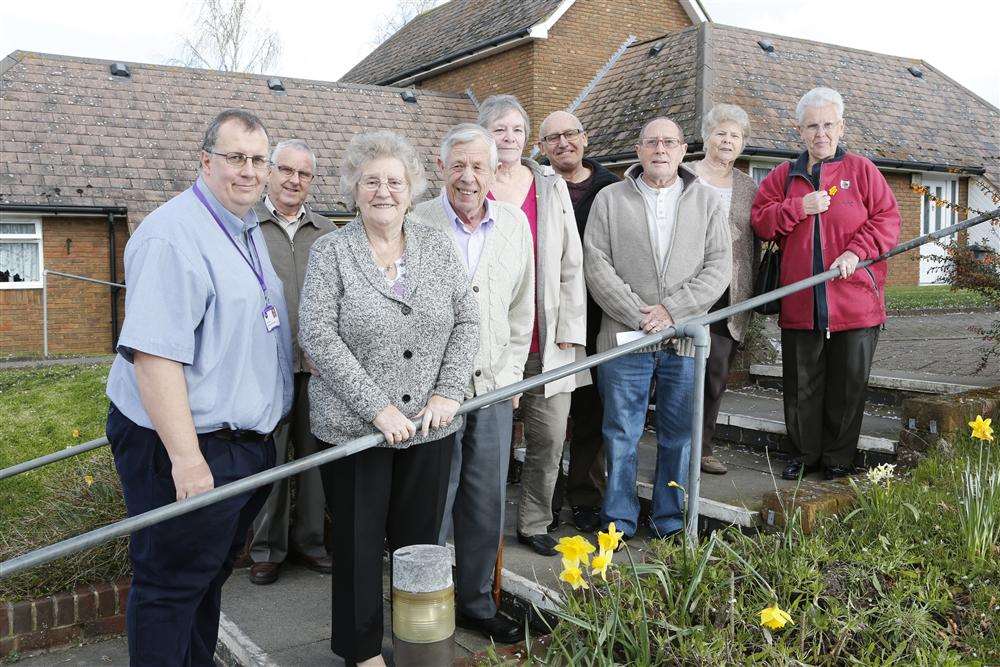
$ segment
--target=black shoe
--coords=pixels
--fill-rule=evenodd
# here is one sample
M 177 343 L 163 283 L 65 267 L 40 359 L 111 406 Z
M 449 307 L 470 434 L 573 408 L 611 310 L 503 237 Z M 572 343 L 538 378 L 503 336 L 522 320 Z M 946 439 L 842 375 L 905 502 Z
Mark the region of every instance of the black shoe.
M 534 551 L 540 555 L 545 556 L 555 556 L 559 552 L 555 552 L 556 540 L 547 534 L 541 534 L 529 536 L 521 534 L 519 531 L 517 535 L 518 542 L 528 545 Z
M 476 619 L 460 614 L 456 614 L 456 625 L 462 628 L 480 633 L 497 643 L 504 644 L 513 644 L 523 639 L 524 634 L 520 626 L 497 613 L 494 617 L 485 619 Z
M 851 475 L 856 472 L 854 466 L 828 466 L 824 468 L 823 477 L 827 481 Z
M 582 532 L 587 533 L 592 533 L 601 528 L 600 512 L 600 508 L 587 506 L 577 506 L 572 508 L 572 517 L 574 525 Z
M 781 474 L 781 478 L 787 480 L 796 480 L 808 473 L 815 471 L 815 466 L 806 466 L 803 462 L 797 461 L 791 461 L 784 469 Z
M 557 531 L 560 524 L 560 514 L 558 511 L 554 511 L 552 517 L 553 515 L 553 520 L 547 527 L 547 532 L 550 533 Z

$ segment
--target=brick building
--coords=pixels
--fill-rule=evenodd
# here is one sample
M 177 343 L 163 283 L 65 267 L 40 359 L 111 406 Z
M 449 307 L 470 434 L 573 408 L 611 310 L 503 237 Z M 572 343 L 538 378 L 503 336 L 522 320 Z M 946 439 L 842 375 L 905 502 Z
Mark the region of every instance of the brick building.
M 465 95 L 292 79 L 151 65 L 128 64 L 16 51 L 0 61 L 0 102 L 3 118 L 0 128 L 0 358 L 41 355 L 43 350 L 43 271 L 56 271 L 111 282 L 123 281 L 122 253 L 130 231 L 153 209 L 187 187 L 195 180 L 202 133 L 213 116 L 226 107 L 243 107 L 261 116 L 273 142 L 293 137 L 305 139 L 318 154 L 317 177 L 311 191 L 311 205 L 319 212 L 344 220 L 350 215 L 340 198 L 337 168 L 343 149 L 354 134 L 361 130 L 392 129 L 410 137 L 421 153 L 434 188 L 437 182 L 434 158 L 441 138 L 451 125 L 475 119 L 475 108 Z M 50 354 L 111 353 L 125 309 L 122 290 L 47 274 L 48 347 Z
M 436 189 L 434 158 L 439 140 L 450 125 L 476 119 L 475 100 L 500 91 L 517 94 L 536 124 L 550 111 L 570 105 L 587 91 L 577 111 L 588 129 L 591 155 L 620 172 L 635 160 L 633 143 L 643 122 L 658 114 L 672 115 L 684 128 L 692 158 L 700 155 L 700 119 L 715 102 L 737 102 L 749 112 L 753 132 L 738 167 L 761 179 L 774 165 L 802 150 L 792 117 L 796 98 L 816 84 L 840 89 L 846 101 L 844 146 L 874 159 L 895 191 L 904 221 L 903 239 L 952 223 L 958 217 L 919 191 L 975 209 L 994 209 L 1000 180 L 999 111 L 925 62 L 714 24 L 697 0 L 452 0 L 415 18 L 335 83 L 15 52 L 0 63 L 0 358 L 42 353 L 42 275 L 46 269 L 114 282 L 123 279 L 121 257 L 127 234 L 148 212 L 188 186 L 195 177 L 201 133 L 212 116 L 225 107 L 245 107 L 261 116 L 273 141 L 295 137 L 307 140 L 318 155 L 318 176 L 313 188 L 313 208 L 339 219 L 349 215 L 337 193 L 336 165 L 349 138 L 360 130 L 393 129 L 409 137 L 419 149 Z M 48 275 L 49 353 L 110 352 L 123 314 L 123 296 L 104 286 Z M 912 285 L 934 281 L 927 249 L 891 261 L 889 284 Z M 982 225 L 969 240 L 1000 246 L 998 232 Z

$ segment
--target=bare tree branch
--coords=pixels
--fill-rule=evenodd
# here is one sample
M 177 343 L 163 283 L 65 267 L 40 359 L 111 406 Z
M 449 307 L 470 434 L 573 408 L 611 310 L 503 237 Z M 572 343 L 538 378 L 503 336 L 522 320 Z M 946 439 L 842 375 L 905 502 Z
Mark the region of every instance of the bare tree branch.
M 201 4 L 190 35 L 183 37 L 180 56 L 169 61 L 174 64 L 225 71 L 256 72 L 262 73 L 276 66 L 281 52 L 281 44 L 279 34 L 261 23 L 259 0 L 200 0 Z
M 379 17 L 379 21 L 372 39 L 372 47 L 377 46 L 384 42 L 415 17 L 440 4 L 443 0 L 398 0 L 394 9 Z

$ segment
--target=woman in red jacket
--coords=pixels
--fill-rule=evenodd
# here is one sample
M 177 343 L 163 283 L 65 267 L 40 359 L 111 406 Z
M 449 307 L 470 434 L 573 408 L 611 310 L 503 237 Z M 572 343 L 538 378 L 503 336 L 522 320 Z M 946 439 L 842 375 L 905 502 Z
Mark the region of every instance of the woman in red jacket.
M 779 165 L 763 180 L 751 209 L 751 226 L 762 239 L 777 240 L 782 250 L 780 285 L 786 285 L 831 269 L 839 269 L 841 277 L 782 299 L 779 323 L 782 333 L 784 415 L 794 457 L 781 476 L 791 480 L 822 467 L 826 480 L 851 474 L 862 422 L 866 385 L 881 326 L 885 323 L 884 286 L 887 268 L 884 261 L 855 271 L 860 260 L 873 258 L 892 248 L 899 238 L 900 220 L 896 200 L 886 180 L 870 160 L 837 147 L 844 130 L 842 95 L 833 89 L 818 87 L 803 95 L 796 108 L 798 128 L 806 149 L 795 161 Z

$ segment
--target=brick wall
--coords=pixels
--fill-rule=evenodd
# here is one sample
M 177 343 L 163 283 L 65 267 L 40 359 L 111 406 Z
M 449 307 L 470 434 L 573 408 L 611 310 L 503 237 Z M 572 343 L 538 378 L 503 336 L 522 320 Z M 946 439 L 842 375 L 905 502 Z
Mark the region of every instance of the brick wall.
M 111 352 L 111 315 L 109 287 L 56 276 L 48 276 L 49 354 L 107 354 Z M 42 231 L 44 268 L 104 280 L 110 280 L 107 220 L 99 218 L 59 218 L 42 218 Z M 43 351 L 42 289 L 0 289 L 0 356 L 40 356 Z M 128 235 L 124 221 L 115 223 L 118 283 L 124 279 L 123 252 Z M 124 292 L 119 293 L 119 327 L 124 314 Z
M 479 101 L 492 94 L 507 93 L 515 95 L 524 106 L 532 120 L 531 143 L 535 140 L 539 123 L 550 112 L 568 105 L 631 33 L 641 40 L 684 28 L 692 24 L 678 1 L 632 0 L 610 3 L 605 0 L 577 0 L 550 30 L 547 39 L 535 41 L 421 81 L 418 87 L 447 92 L 464 92 L 470 86 Z
M 125 611 L 130 579 L 126 579 L 78 587 L 74 591 L 16 603 L 0 603 L 0 659 L 16 653 L 56 647 L 124 633 L 125 627 Z

